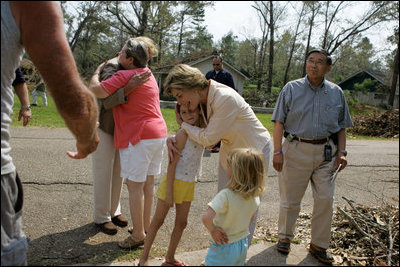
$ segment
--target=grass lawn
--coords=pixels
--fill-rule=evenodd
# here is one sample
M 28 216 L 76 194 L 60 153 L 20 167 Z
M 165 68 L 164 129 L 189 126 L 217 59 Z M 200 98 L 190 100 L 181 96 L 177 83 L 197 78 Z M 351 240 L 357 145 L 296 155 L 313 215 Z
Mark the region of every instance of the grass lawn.
M 31 107 L 32 113 L 32 119 L 27 127 L 59 128 L 67 127 L 66 126 L 58 111 L 51 96 L 48 95 L 48 106 L 44 108 L 42 100 L 39 96 L 38 102 L 38 106 Z M 174 134 L 180 128 L 176 122 L 174 109 L 166 108 L 162 108 L 161 110 L 164 118 L 166 122 L 169 134 Z M 18 116 L 21 105 L 16 95 L 14 97 L 14 105 L 13 110 L 11 127 L 22 127 L 22 119 L 18 122 Z M 259 119 L 267 128 L 272 135 L 273 125 L 270 120 L 272 114 L 256 114 Z M 32 103 L 31 95 L 30 97 L 30 103 Z
M 51 96 L 48 95 L 48 106 L 44 108 L 42 100 L 39 96 L 38 102 L 38 106 L 32 107 L 32 119 L 27 127 L 59 128 L 63 128 L 66 127 L 64 122 L 58 112 L 53 100 Z M 171 135 L 175 134 L 179 127 L 175 119 L 175 114 L 174 109 L 162 108 L 161 110 L 164 118 L 166 122 L 169 134 Z M 21 106 L 19 101 L 16 95 L 14 97 L 14 105 L 13 110 L 11 127 L 22 127 L 22 119 L 18 122 L 18 114 Z M 273 123 L 271 122 L 271 118 L 272 114 L 266 114 L 256 113 L 256 115 L 261 122 L 268 130 L 272 137 L 273 129 Z M 354 135 L 347 133 L 348 139 L 360 139 L 383 140 L 387 140 L 387 138 L 374 137 L 368 136 Z M 30 95 L 30 103 L 32 103 L 32 99 Z

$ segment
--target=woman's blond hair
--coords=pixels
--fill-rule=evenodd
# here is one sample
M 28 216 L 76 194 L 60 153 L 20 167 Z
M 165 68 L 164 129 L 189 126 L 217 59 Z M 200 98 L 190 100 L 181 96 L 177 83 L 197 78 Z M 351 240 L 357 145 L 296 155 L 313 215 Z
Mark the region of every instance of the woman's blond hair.
M 199 69 L 190 66 L 185 64 L 179 64 L 175 66 L 169 73 L 164 82 L 163 86 L 164 90 L 164 94 L 170 95 L 172 89 L 185 90 L 183 89 L 190 90 L 198 89 L 202 90 L 208 87 L 208 81 L 205 76 L 201 73 Z
M 228 182 L 226 187 L 237 193 L 241 195 L 246 199 L 253 197 L 259 196 L 263 193 L 265 189 L 264 182 L 264 178 L 266 173 L 265 166 L 265 162 L 264 155 L 260 152 L 252 148 L 241 148 L 232 150 L 227 159 L 229 165 L 232 171 L 232 175 Z
M 150 57 L 157 57 L 158 55 L 158 49 L 156 45 L 153 40 L 148 37 L 144 36 L 139 36 L 134 38 L 140 41 L 144 42 L 148 49 L 149 58 Z

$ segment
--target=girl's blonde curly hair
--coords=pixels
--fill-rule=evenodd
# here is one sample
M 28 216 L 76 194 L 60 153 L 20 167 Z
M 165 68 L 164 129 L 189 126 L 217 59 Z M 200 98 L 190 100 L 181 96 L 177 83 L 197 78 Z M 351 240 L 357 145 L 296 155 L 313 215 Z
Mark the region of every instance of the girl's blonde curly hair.
M 263 193 L 265 189 L 264 182 L 264 178 L 266 173 L 265 166 L 265 159 L 263 154 L 259 151 L 252 148 L 240 148 L 232 150 L 228 156 L 227 162 L 230 167 L 232 171 L 231 178 L 228 180 L 227 187 L 233 191 L 240 194 L 246 199 L 253 197 L 259 196 Z

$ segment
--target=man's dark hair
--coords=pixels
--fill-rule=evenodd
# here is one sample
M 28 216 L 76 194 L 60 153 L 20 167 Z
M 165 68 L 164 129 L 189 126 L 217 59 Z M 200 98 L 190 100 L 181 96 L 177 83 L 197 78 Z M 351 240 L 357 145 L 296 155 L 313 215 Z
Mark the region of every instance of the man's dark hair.
M 213 58 L 213 59 L 217 59 L 221 61 L 222 63 L 223 61 L 223 60 L 221 56 L 217 55 L 216 54 Z
M 326 56 L 327 58 L 327 63 L 328 65 L 332 65 L 332 58 L 328 52 L 324 49 L 320 48 L 317 48 L 312 50 L 307 53 L 307 58 L 306 56 L 307 60 L 310 55 L 311 54 L 317 52 L 322 54 Z

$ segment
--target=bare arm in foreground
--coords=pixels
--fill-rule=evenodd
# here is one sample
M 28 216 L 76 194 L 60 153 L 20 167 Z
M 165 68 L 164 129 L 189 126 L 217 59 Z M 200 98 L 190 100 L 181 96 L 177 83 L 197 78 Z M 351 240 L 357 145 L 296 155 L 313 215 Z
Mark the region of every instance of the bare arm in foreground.
M 80 77 L 71 51 L 65 35 L 62 11 L 59 2 L 21 2 L 10 2 L 10 7 L 17 24 L 20 29 L 22 42 L 27 52 L 43 77 L 54 100 L 60 114 L 65 121 L 67 126 L 75 136 L 76 140 L 77 152 L 66 152 L 70 157 L 76 159 L 84 158 L 91 153 L 95 151 L 99 142 L 96 129 L 96 124 L 98 115 L 97 104 L 93 95 L 83 83 Z

